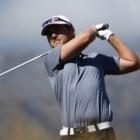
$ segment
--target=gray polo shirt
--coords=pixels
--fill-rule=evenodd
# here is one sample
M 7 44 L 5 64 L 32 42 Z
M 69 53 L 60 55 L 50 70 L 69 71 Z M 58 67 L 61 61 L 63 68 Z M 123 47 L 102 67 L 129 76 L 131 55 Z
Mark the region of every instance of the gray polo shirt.
M 65 64 L 61 62 L 60 57 L 61 46 L 60 46 L 51 50 L 47 56 L 46 54 L 45 61 L 45 65 L 50 81 L 53 90 L 56 96 L 58 102 L 60 106 L 62 125 L 68 127 L 77 127 L 90 124 L 103 122 L 106 121 L 112 121 L 112 116 L 113 118 L 112 112 L 109 101 L 106 91 L 105 85 L 104 76 L 108 74 L 114 74 L 117 72 L 119 59 L 118 57 L 111 57 L 100 54 L 94 53 L 87 55 L 80 54 L 68 62 L 65 63 Z

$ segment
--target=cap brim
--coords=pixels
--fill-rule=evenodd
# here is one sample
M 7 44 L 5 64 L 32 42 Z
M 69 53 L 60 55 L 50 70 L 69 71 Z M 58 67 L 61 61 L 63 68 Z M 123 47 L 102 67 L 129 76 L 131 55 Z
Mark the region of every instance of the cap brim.
M 61 21 L 60 22 L 56 22 L 55 24 L 55 22 L 53 23 L 47 24 L 49 25 L 44 26 L 41 32 L 42 37 L 43 36 L 47 35 L 47 31 L 50 26 L 57 25 L 71 25 L 65 22 Z

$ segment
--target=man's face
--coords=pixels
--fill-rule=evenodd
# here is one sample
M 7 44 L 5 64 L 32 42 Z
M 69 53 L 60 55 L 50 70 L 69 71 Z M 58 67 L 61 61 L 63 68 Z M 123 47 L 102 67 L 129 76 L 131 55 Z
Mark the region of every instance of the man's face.
M 52 48 L 54 48 L 58 46 L 58 45 L 62 45 L 64 44 L 70 40 L 74 37 L 74 33 L 72 29 L 72 28 L 69 27 L 65 25 L 51 25 L 48 29 L 47 34 L 47 38 Z

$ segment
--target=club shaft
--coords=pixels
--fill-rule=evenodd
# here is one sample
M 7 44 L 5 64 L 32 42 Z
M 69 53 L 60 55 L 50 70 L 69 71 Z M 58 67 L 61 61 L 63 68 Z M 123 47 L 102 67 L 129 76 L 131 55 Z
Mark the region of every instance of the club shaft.
M 0 77 L 5 75 L 6 74 L 19 68 L 34 61 L 48 54 L 48 52 L 46 52 L 44 53 L 39 55 L 31 59 L 16 66 L 12 68 L 1 73 L 0 72 Z

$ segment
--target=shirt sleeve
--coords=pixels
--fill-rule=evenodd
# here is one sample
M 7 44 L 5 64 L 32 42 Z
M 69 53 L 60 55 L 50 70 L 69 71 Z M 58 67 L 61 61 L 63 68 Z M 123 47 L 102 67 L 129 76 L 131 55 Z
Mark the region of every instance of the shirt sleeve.
M 117 74 L 119 69 L 119 60 L 120 58 L 116 56 L 111 56 L 101 55 L 101 59 L 102 57 L 101 61 L 102 67 L 104 71 L 105 75 L 108 74 L 113 74 L 111 75 L 116 74 Z
M 45 67 L 49 76 L 51 77 L 55 75 L 62 67 L 63 66 L 60 58 L 61 48 L 62 47 L 58 47 L 54 48 L 50 51 L 49 52 L 45 57 L 44 64 L 45 62 Z

